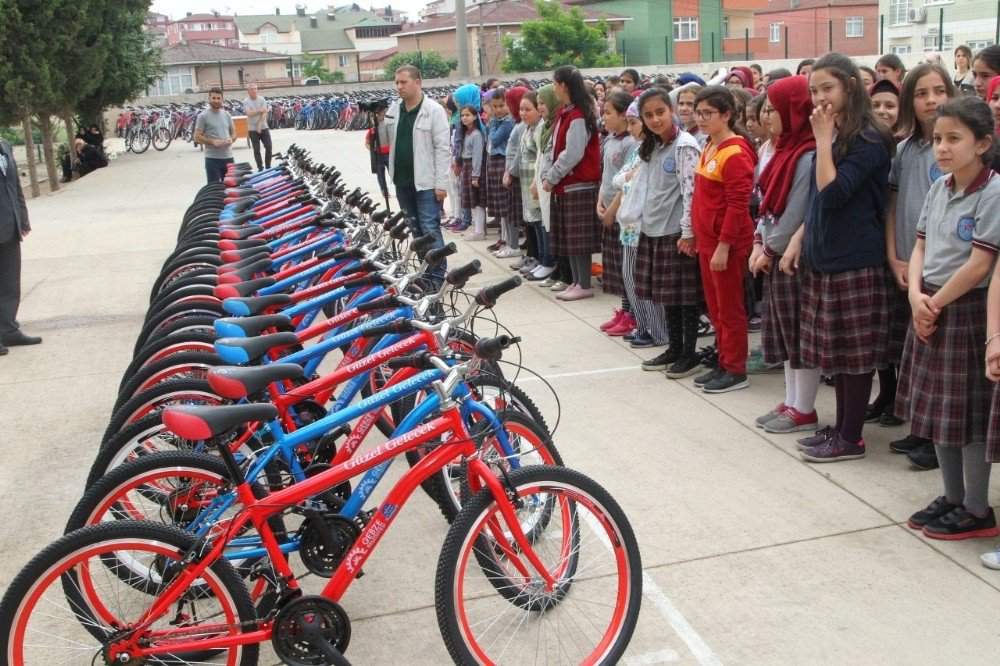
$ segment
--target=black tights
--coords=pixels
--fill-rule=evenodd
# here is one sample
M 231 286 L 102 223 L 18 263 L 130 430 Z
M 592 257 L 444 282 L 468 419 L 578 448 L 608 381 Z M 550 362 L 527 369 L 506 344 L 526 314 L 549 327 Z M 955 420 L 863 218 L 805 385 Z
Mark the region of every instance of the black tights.
M 897 374 L 897 366 L 891 365 L 883 370 L 878 370 L 879 388 L 879 393 L 874 402 L 874 404 L 888 409 L 890 413 L 892 412 L 896 396 L 898 379 Z
M 532 229 L 526 229 L 525 240 L 525 248 L 526 256 L 538 260 L 536 261 L 541 261 L 539 254 L 538 240 Z
M 850 374 L 842 373 L 834 375 L 836 396 L 836 419 L 835 428 L 844 440 L 854 444 L 861 440 L 863 428 L 865 421 L 872 382 L 871 372 L 859 374 Z
M 700 315 L 698 306 L 669 306 L 664 308 L 666 316 L 671 351 L 676 351 L 682 356 L 694 356 L 697 340 L 699 319 Z

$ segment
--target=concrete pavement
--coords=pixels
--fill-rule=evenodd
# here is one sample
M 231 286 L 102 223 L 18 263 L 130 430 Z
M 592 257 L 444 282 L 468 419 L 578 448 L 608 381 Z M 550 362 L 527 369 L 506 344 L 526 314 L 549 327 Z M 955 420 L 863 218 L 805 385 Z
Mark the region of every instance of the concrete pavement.
M 999 544 L 993 539 L 951 543 L 928 540 L 904 526 L 907 517 L 942 492 L 938 472 L 916 472 L 886 446 L 906 430 L 867 427 L 868 459 L 814 467 L 798 459 L 792 436 L 767 435 L 751 422 L 783 396 L 781 375 L 754 376 L 751 389 L 712 397 L 695 390 L 689 380 L 673 382 L 637 367 L 658 350 L 636 350 L 597 331 L 617 301 L 609 296 L 565 305 L 534 285 L 526 285 L 501 300 L 498 319 L 522 338 L 524 364 L 547 379 L 558 393 L 559 404 L 541 381 L 523 372 L 519 381 L 558 428 L 554 438 L 567 464 L 594 477 L 620 501 L 641 541 L 645 578 L 643 611 L 626 663 L 893 663 L 992 662 L 1000 644 L 991 613 L 1000 602 L 1000 573 L 981 568 L 978 554 Z M 0 360 L 0 511 L 0 590 L 32 555 L 56 537 L 80 494 L 148 303 L 149 289 L 174 242 L 181 215 L 204 180 L 201 153 L 184 143 L 160 153 L 128 154 L 56 194 L 28 202 L 34 230 L 24 245 L 22 323 L 25 331 L 46 337 L 41 347 L 16 348 Z M 447 662 L 433 610 L 433 575 L 446 527 L 432 503 L 417 495 L 344 601 L 355 629 L 348 657 L 356 664 Z M 277 151 L 294 141 L 343 171 L 348 182 L 376 191 L 361 133 L 274 131 Z M 505 264 L 485 254 L 485 243 L 469 245 L 445 233 L 462 247 L 462 256 L 482 258 L 486 273 L 474 282 L 481 285 L 511 274 Z M 833 389 L 820 389 L 820 417 L 833 417 Z M 236 160 L 250 160 L 249 150 L 239 145 Z M 268 647 L 261 663 L 276 662 Z

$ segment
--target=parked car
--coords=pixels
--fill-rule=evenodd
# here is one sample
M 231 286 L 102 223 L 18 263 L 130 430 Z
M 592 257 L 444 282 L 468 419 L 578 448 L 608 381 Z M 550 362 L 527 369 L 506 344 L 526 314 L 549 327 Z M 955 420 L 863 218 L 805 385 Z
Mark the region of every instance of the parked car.
M 317 76 L 313 76 L 307 78 L 303 80 L 303 84 L 307 86 L 313 86 L 320 85 L 321 79 Z

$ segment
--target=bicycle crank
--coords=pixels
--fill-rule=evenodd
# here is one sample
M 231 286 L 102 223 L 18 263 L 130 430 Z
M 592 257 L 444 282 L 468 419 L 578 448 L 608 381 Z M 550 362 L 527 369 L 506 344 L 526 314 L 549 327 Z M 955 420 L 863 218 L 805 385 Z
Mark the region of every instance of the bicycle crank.
M 351 640 L 351 626 L 346 611 L 336 602 L 318 595 L 307 595 L 291 601 L 278 612 L 272 628 L 272 647 L 283 662 L 292 666 L 350 666 L 343 654 Z

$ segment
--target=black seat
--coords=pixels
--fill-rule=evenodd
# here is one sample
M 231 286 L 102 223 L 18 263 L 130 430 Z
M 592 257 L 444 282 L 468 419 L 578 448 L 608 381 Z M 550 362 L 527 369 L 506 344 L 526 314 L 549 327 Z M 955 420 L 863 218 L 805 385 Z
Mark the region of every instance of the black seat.
M 223 302 L 223 309 L 228 313 L 239 316 L 250 316 L 259 315 L 269 308 L 290 303 L 292 300 L 290 296 L 286 294 L 272 294 L 272 295 L 249 297 L 226 298 Z
M 264 228 L 258 225 L 247 225 L 249 226 L 231 227 L 220 227 L 220 237 L 225 239 L 236 240 L 241 240 L 263 232 Z
M 214 295 L 221 299 L 236 297 L 245 297 L 250 296 L 259 290 L 273 285 L 277 281 L 273 278 L 267 277 L 237 283 L 217 285 Z
M 232 240 L 226 239 L 218 242 L 220 249 L 224 249 L 233 248 L 239 250 L 250 248 L 262 247 L 268 245 L 268 240 L 260 239 Z
M 275 328 L 286 330 L 291 330 L 291 320 L 288 316 L 281 314 L 272 314 L 246 317 L 231 317 L 216 319 L 214 325 L 217 333 L 223 337 L 250 337 L 257 336 L 266 329 Z
M 257 200 L 257 197 L 251 196 L 241 198 L 229 204 L 227 204 L 230 210 L 236 215 L 244 213 L 250 210 Z
M 257 250 L 255 253 L 234 262 L 228 262 L 221 264 L 218 268 L 220 273 L 227 273 L 236 271 L 247 267 L 252 266 L 258 262 L 266 261 L 268 266 L 270 265 L 270 253 L 265 250 Z
M 259 421 L 270 421 L 278 416 L 278 409 L 270 403 L 255 403 L 243 405 L 202 407 L 173 407 L 163 410 L 163 422 L 166 428 L 185 440 L 203 440 L 219 436 L 244 423 Z
M 230 399 L 241 399 L 255 394 L 264 389 L 273 382 L 302 378 L 305 374 L 302 366 L 290 363 L 279 363 L 267 365 L 248 367 L 217 367 L 210 370 L 207 376 L 209 384 L 218 395 Z
M 274 349 L 279 349 L 299 344 L 299 340 L 295 333 L 283 332 L 248 338 L 221 338 L 215 341 L 214 345 L 218 356 L 228 363 L 244 365 L 255 362 L 268 352 Z
M 241 268 L 227 272 L 219 273 L 220 283 L 231 283 L 244 282 L 252 279 L 255 275 L 271 268 L 271 261 L 268 259 L 262 259 Z

